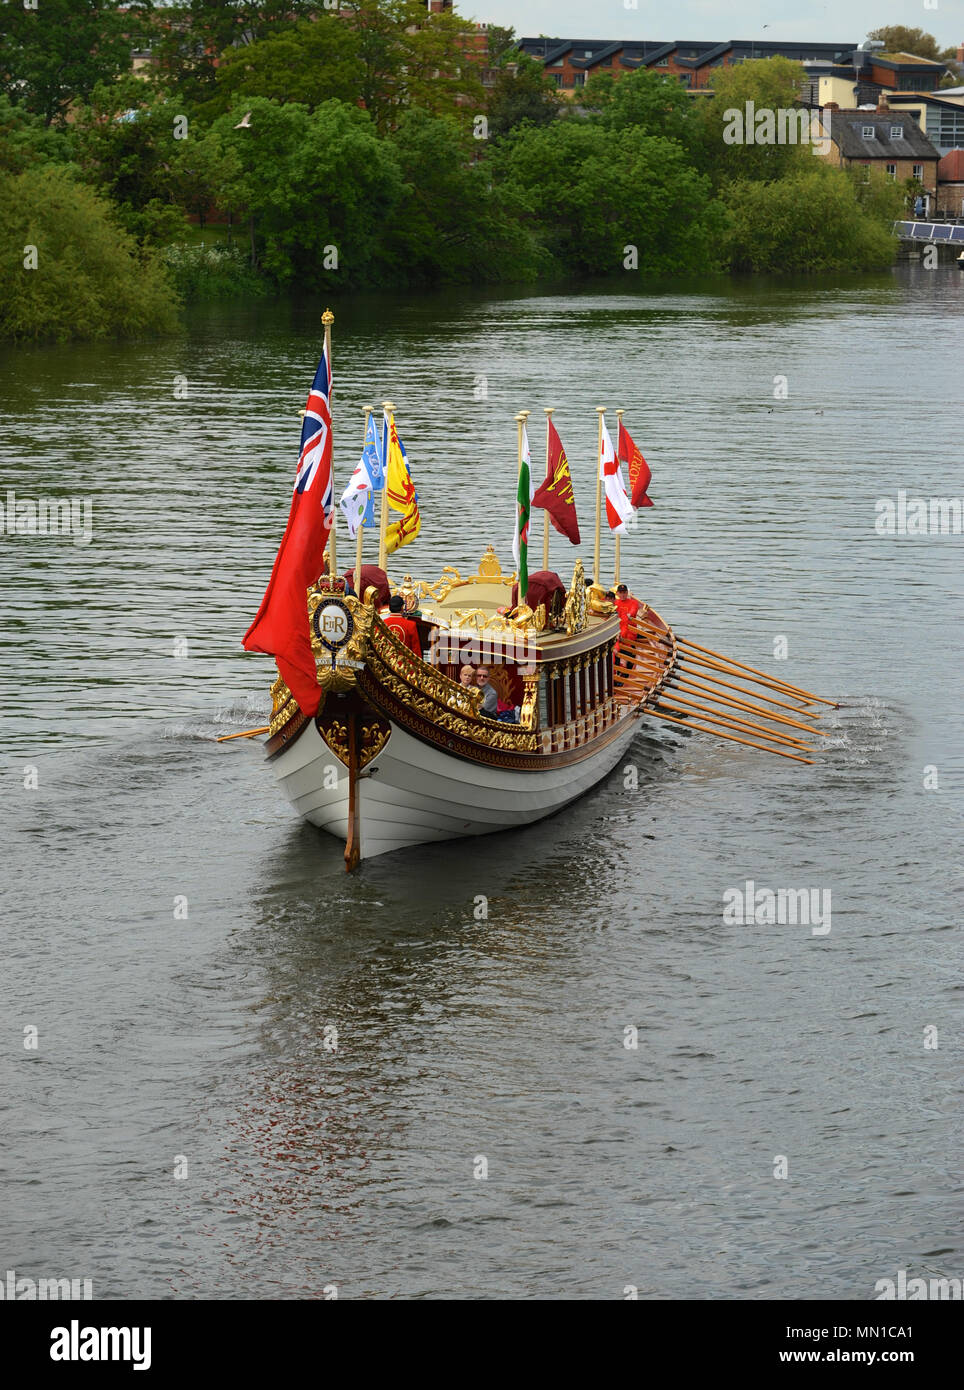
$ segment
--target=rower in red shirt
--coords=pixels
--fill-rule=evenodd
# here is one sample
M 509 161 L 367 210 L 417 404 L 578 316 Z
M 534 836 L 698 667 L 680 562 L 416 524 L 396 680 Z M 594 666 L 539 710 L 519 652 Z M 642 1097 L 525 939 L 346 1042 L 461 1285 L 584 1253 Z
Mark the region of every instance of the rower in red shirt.
M 615 608 L 620 617 L 620 638 L 627 638 L 631 636 L 634 628 L 633 621 L 641 610 L 643 604 L 629 593 L 628 587 L 624 584 L 619 584 L 616 589 Z
M 417 628 L 415 622 L 404 614 L 403 607 L 403 599 L 401 595 L 392 595 L 389 601 L 389 613 L 384 619 L 386 625 L 417 657 L 422 658 L 422 650 Z

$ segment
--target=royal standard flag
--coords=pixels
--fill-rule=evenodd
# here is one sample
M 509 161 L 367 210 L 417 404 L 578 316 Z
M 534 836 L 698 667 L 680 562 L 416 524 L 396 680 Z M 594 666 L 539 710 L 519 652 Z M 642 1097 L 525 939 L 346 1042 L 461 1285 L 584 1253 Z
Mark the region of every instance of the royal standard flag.
M 388 525 L 386 535 L 386 553 L 390 554 L 415 539 L 420 529 L 420 515 L 418 505 L 418 496 L 415 490 L 406 454 L 392 417 L 389 423 L 388 456 L 386 470 L 386 499 L 389 507 L 402 515 Z

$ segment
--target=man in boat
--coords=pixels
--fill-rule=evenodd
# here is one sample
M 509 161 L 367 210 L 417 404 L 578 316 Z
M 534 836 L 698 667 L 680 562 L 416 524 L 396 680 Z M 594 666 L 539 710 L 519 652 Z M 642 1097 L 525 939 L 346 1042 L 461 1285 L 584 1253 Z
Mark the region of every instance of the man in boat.
M 475 668 L 471 663 L 467 663 L 460 668 L 459 675 L 459 681 L 462 686 L 469 687 L 475 686 L 476 682 L 476 673 Z
M 483 692 L 483 698 L 480 712 L 487 717 L 496 719 L 498 711 L 498 694 L 495 687 L 489 681 L 489 672 L 487 667 L 480 665 L 476 671 L 476 684 Z
M 640 611 L 642 606 L 639 600 L 631 595 L 626 585 L 621 583 L 617 586 L 615 594 L 615 607 L 620 617 L 620 638 L 628 638 L 632 635 L 633 621 Z
M 421 658 L 422 654 L 421 644 L 415 622 L 404 614 L 403 609 L 404 601 L 401 595 L 392 595 L 389 601 L 389 611 L 384 620 L 387 627 L 415 654 Z

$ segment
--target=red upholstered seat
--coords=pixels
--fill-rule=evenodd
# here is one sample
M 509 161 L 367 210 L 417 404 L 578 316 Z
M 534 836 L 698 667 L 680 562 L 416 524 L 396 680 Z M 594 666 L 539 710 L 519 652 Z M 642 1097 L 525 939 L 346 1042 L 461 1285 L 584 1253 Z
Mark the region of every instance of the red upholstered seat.
M 362 565 L 361 570 L 362 587 L 354 582 L 354 569 L 345 572 L 345 579 L 350 581 L 358 597 L 363 600 L 366 589 L 371 586 L 376 589 L 376 607 L 380 607 L 388 604 L 391 594 L 388 578 L 384 570 L 377 566 L 369 565 Z
M 566 599 L 566 588 L 556 571 L 535 571 L 529 575 L 527 592 L 525 601 L 533 611 L 545 603 L 547 612 L 552 616 L 561 615 Z M 512 590 L 512 607 L 518 604 L 518 585 L 514 584 Z

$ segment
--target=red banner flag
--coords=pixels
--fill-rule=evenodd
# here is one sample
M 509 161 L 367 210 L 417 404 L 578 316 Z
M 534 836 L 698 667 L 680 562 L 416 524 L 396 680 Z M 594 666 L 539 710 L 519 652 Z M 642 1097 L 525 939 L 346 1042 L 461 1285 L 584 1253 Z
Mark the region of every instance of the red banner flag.
M 302 430 L 301 449 L 288 521 L 261 606 L 242 642 L 244 649 L 274 655 L 280 673 L 303 713 L 312 717 L 318 710 L 321 693 L 311 646 L 306 590 L 318 579 L 333 518 L 332 445 L 330 403 L 331 376 L 326 352 L 319 366 L 307 403 Z
M 574 545 L 581 544 L 570 471 L 568 461 L 559 436 L 550 418 L 548 424 L 548 437 L 549 443 L 546 479 L 532 497 L 532 505 L 546 510 L 555 529 Z
M 655 505 L 646 493 L 652 477 L 651 471 L 643 456 L 620 420 L 619 424 L 618 445 L 617 453 L 619 458 L 627 463 L 630 483 L 630 500 L 633 508 L 648 507 Z

